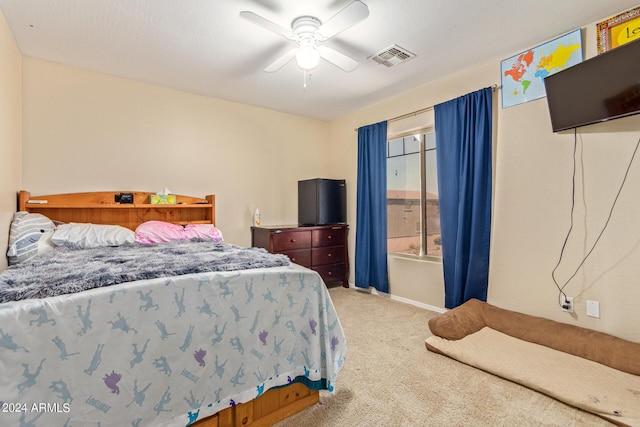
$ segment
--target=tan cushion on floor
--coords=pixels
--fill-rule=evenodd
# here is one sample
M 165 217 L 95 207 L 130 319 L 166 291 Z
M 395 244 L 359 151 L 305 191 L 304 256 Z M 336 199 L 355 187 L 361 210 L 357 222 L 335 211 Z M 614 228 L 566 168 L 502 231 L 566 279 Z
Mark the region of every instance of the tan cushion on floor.
M 483 311 L 485 303 L 476 299 L 472 299 L 454 309 L 448 311 L 443 314 L 431 318 L 428 322 L 429 328 L 433 334 L 450 340 L 456 340 L 464 337 L 481 329 L 486 326 L 483 316 Z
M 625 340 L 614 336 L 580 327 L 499 308 L 473 298 L 456 308 L 429 320 L 429 327 L 434 335 L 451 340 L 456 340 L 478 331 L 485 326 L 519 339 L 538 344 L 603 364 L 622 371 L 640 376 L 640 344 Z
M 598 363 L 515 338 L 486 327 L 459 340 L 448 340 L 435 336 L 429 337 L 426 341 L 427 346 L 434 348 L 439 352 L 467 364 L 526 386 L 569 404 L 600 416 L 620 425 L 640 426 L 640 377 L 616 370 Z

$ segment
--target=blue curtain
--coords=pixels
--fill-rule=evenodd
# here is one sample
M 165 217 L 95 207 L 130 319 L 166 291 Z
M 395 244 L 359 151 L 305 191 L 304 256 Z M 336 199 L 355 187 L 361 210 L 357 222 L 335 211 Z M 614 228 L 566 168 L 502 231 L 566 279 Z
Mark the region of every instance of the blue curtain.
M 441 228 L 442 251 L 445 289 L 445 307 L 453 308 L 472 298 L 486 301 L 488 285 L 492 187 L 492 88 L 487 88 L 435 106 L 436 147 Z
M 358 128 L 358 159 L 357 182 L 357 216 L 355 258 L 355 286 L 367 289 L 371 286 L 382 292 L 388 292 L 387 246 L 386 163 L 387 121 Z

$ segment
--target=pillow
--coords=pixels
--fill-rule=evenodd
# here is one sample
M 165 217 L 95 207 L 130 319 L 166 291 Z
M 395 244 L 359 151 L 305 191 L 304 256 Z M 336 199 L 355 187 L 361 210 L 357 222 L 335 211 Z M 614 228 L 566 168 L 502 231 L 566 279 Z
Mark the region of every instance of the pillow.
M 38 243 L 45 233 L 55 230 L 55 225 L 50 219 L 43 215 L 37 213 L 21 212 L 16 212 L 12 221 L 9 234 L 9 246 L 7 254 L 10 265 L 21 263 L 38 255 Z
M 148 221 L 136 227 L 135 236 L 136 242 L 143 244 L 151 244 L 197 238 L 201 238 L 219 242 L 223 240 L 222 233 L 216 227 L 211 224 L 189 224 L 184 227 L 176 224 L 160 221 Z
M 58 226 L 53 234 L 52 239 L 53 243 L 59 246 L 64 245 L 69 245 L 84 249 L 108 246 L 119 246 L 128 243 L 134 243 L 135 239 L 135 235 L 133 231 L 121 226 L 115 225 L 108 225 L 85 223 L 69 223 Z
M 38 254 L 43 254 L 52 251 L 56 246 L 52 239 L 53 233 L 54 235 L 55 230 L 51 230 L 42 234 L 42 236 L 39 240 L 37 244 L 37 248 Z
M 187 224 L 184 228 L 186 234 L 194 234 L 194 237 L 200 237 L 206 239 L 210 239 L 215 242 L 219 242 L 223 241 L 223 237 L 222 232 L 218 229 L 212 224 Z

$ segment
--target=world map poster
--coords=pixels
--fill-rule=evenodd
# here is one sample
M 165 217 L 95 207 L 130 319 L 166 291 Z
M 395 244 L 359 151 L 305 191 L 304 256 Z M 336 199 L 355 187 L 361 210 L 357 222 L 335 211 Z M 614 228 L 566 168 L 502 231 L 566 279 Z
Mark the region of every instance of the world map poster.
M 509 58 L 501 61 L 502 109 L 546 96 L 544 84 L 544 78 L 548 76 L 578 63 L 582 62 L 581 30 L 577 29 L 569 33 Z

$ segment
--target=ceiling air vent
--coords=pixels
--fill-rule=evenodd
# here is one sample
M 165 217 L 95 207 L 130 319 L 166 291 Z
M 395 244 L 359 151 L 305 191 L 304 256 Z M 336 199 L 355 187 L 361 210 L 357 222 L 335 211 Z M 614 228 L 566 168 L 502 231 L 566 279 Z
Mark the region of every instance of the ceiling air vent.
M 391 67 L 407 61 L 408 60 L 415 57 L 416 55 L 397 45 L 393 45 L 370 57 L 373 61 L 386 66 Z

